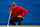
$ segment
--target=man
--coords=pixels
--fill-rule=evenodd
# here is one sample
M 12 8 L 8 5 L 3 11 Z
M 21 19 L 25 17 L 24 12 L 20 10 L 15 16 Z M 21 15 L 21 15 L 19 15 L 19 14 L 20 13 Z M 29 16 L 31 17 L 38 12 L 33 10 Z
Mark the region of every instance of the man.
M 29 12 L 27 10 L 19 6 L 18 7 L 14 1 L 12 4 L 12 6 L 13 7 L 9 8 L 9 13 L 10 13 L 11 13 L 11 16 L 10 15 L 10 14 L 9 15 L 10 17 L 13 15 L 13 19 L 12 17 L 9 21 L 12 25 L 16 25 L 17 24 L 13 23 L 18 21 L 19 22 L 18 25 L 21 25 L 22 20 L 23 22 L 23 17 Z M 24 12 L 24 14 L 21 13 Z

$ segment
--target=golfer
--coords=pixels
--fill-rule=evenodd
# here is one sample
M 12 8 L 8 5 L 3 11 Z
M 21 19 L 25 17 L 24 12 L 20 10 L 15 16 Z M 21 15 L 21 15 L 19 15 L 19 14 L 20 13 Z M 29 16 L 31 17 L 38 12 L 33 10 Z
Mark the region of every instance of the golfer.
M 21 25 L 21 23 L 23 20 L 23 18 L 28 12 L 26 9 L 21 7 L 22 6 L 17 6 L 15 2 L 13 2 L 12 5 L 13 6 L 9 8 L 9 15 L 11 18 L 12 16 L 14 17 L 9 20 L 9 21 L 12 25 L 16 25 L 17 24 L 13 22 L 19 22 L 18 25 Z M 10 15 L 11 12 L 11 16 Z M 25 13 L 22 13 L 23 12 Z

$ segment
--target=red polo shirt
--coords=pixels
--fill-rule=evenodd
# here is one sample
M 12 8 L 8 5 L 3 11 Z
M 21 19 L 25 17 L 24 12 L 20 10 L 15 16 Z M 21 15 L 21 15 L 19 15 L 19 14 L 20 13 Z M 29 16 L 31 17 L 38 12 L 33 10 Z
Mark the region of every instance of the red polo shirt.
M 9 13 L 11 9 L 12 11 L 13 18 L 14 16 L 15 18 L 19 15 L 21 15 L 23 17 L 29 12 L 25 9 L 19 6 L 16 6 L 16 9 L 11 8 L 13 7 L 9 8 Z M 25 13 L 22 13 L 23 12 Z M 9 14 L 10 16 L 10 13 Z

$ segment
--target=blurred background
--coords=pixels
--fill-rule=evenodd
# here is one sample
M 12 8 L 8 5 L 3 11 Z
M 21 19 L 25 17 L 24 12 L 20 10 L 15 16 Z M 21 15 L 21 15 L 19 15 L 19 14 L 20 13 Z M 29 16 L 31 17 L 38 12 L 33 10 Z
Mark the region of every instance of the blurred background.
M 16 2 L 17 5 L 22 7 L 26 9 L 27 11 L 28 9 L 28 12 L 26 16 L 25 16 L 23 21 L 22 21 L 21 25 L 40 25 L 40 0 L 0 0 L 0 25 L 6 25 L 8 23 L 9 13 L 9 8 L 12 7 L 12 2 Z

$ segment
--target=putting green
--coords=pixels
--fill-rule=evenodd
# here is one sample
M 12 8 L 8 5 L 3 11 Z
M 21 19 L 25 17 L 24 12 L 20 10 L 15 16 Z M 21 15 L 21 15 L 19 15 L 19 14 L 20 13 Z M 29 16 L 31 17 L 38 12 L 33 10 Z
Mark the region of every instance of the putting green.
M 40 25 L 24 25 L 20 26 L 22 25 L 18 26 L 13 26 L 15 25 L 11 26 L 0 26 L 1 27 L 40 27 Z

